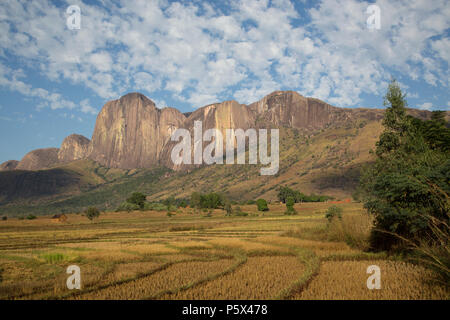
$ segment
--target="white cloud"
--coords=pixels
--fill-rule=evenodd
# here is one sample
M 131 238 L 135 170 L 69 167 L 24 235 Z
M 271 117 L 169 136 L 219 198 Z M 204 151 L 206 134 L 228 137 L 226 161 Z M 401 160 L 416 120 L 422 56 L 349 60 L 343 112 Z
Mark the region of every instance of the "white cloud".
M 65 14 L 63 8 L 56 8 L 51 1 L 42 1 L 24 4 L 18 1 L 5 1 L 0 4 L 0 57 L 5 58 L 7 53 L 18 57 L 27 63 L 23 68 L 36 68 L 52 81 L 63 81 L 87 87 L 104 99 L 116 98 L 127 91 L 143 90 L 149 95 L 165 89 L 175 98 L 188 102 L 197 107 L 218 101 L 224 96 L 231 96 L 243 103 L 252 102 L 281 87 L 299 91 L 306 95 L 317 97 L 340 106 L 352 106 L 360 103 L 362 94 L 381 94 L 392 72 L 398 72 L 411 78 L 437 86 L 448 87 L 449 39 L 443 36 L 449 27 L 450 8 L 445 1 L 402 0 L 398 1 L 379 0 L 375 2 L 381 9 L 381 29 L 373 32 L 367 31 L 365 10 L 370 3 L 353 0 L 323 0 L 308 11 L 311 21 L 306 25 L 295 26 L 293 19 L 305 21 L 296 11 L 292 2 L 285 0 L 234 0 L 229 3 L 229 12 L 225 14 L 207 3 L 155 1 L 102 1 L 104 7 L 91 5 L 74 0 L 82 9 L 81 30 L 69 31 L 65 26 Z M 77 108 L 74 104 L 43 89 L 36 89 L 27 84 L 21 74 L 0 80 L 0 84 L 25 95 L 42 98 L 43 104 L 53 108 Z M 93 109 L 88 103 L 80 104 L 82 112 L 92 113 Z
M 81 111 L 84 113 L 88 113 L 96 115 L 98 112 L 97 110 L 90 105 L 89 99 L 85 99 L 80 102 Z
M 419 110 L 420 109 L 427 110 L 431 110 L 433 106 L 434 105 L 430 102 L 426 102 L 420 105 L 418 105 Z

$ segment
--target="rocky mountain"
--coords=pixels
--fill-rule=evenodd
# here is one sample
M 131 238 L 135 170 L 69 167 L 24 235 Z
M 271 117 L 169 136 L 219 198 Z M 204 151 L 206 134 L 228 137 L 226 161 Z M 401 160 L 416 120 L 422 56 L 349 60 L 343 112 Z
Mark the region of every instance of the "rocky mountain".
M 15 170 L 16 168 L 19 163 L 19 161 L 15 160 L 8 160 L 1 164 L 0 165 L 0 171 L 8 171 Z
M 150 167 L 158 164 L 160 154 L 166 142 L 174 130 L 182 125 L 186 118 L 182 113 L 172 108 L 157 109 L 153 101 L 138 93 L 130 93 L 117 100 L 107 102 L 98 115 L 87 157 L 107 167 L 129 169 Z
M 62 143 L 58 153 L 58 161 L 62 163 L 67 162 L 83 159 L 87 158 L 90 141 L 89 139 L 81 135 L 76 134 L 72 134 L 65 138 Z
M 58 156 L 59 148 L 46 148 L 44 149 L 37 149 L 30 152 L 26 154 L 18 164 L 16 168 L 18 170 L 38 170 L 50 167 L 58 163 Z
M 277 91 L 250 105 L 246 105 L 233 101 L 212 104 L 184 114 L 173 108 L 158 109 L 152 101 L 139 93 L 132 93 L 105 104 L 98 116 L 93 135 L 91 140 L 79 135 L 71 135 L 64 140 L 60 148 L 42 149 L 31 151 L 20 161 L 7 161 L 0 168 L 0 193 L 0 212 L 13 214 L 31 212 L 55 213 L 61 210 L 80 211 L 91 205 L 109 209 L 114 208 L 133 192 L 138 190 L 147 194 L 150 200 L 164 199 L 169 196 L 187 197 L 194 191 L 205 192 L 216 191 L 226 193 L 231 199 L 245 200 L 258 198 L 276 199 L 276 190 L 281 185 L 287 185 L 306 193 L 326 194 L 340 198 L 349 198 L 357 184 L 361 168 L 374 158 L 370 153 L 383 129 L 382 124 L 384 109 L 353 109 L 337 108 L 317 99 L 303 97 L 295 92 Z M 172 149 L 177 142 L 170 141 L 171 133 L 177 128 L 189 129 L 193 138 L 193 127 L 196 120 L 202 121 L 203 129 L 218 128 L 223 134 L 225 129 L 280 128 L 280 168 L 275 176 L 261 176 L 259 169 L 260 165 L 236 165 L 186 166 L 174 167 L 170 158 Z M 431 111 L 409 109 L 408 113 L 423 120 L 431 117 Z

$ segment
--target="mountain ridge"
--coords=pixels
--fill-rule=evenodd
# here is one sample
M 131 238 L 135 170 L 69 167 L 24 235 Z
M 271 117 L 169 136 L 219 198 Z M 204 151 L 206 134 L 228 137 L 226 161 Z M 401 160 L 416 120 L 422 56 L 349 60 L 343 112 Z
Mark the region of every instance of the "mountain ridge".
M 107 167 L 124 169 L 147 168 L 157 165 L 163 165 L 175 170 L 180 169 L 170 163 L 170 151 L 174 144 L 169 141 L 171 133 L 177 128 L 185 128 L 192 131 L 194 121 L 199 120 L 203 122 L 204 129 L 217 128 L 221 130 L 238 128 L 245 129 L 263 126 L 290 127 L 311 132 L 347 121 L 353 116 L 366 118 L 370 121 L 381 119 L 384 113 L 383 109 L 353 108 L 338 108 L 316 98 L 305 97 L 294 91 L 274 91 L 257 101 L 247 105 L 231 100 L 206 105 L 188 113 L 181 113 L 178 109 L 170 107 L 159 109 L 151 99 L 138 92 L 131 92 L 115 100 L 108 101 L 99 112 L 91 140 L 75 133 L 65 138 L 59 149 L 49 148 L 32 150 L 19 161 L 9 160 L 0 165 L 0 171 L 17 170 L 38 170 L 48 168 L 67 162 L 83 159 L 91 159 Z M 419 118 L 429 118 L 430 111 L 408 109 Z

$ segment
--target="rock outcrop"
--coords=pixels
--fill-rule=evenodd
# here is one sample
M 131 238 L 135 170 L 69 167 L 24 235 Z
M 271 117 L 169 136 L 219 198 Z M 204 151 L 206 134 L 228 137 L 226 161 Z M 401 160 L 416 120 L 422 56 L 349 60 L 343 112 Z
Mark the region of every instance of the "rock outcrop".
M 233 100 L 209 105 L 198 109 L 190 114 L 189 116 L 180 127 L 190 131 L 192 147 L 196 143 L 194 140 L 194 125 L 195 121 L 201 121 L 203 134 L 207 130 L 213 128 L 220 130 L 224 139 L 226 136 L 225 129 L 243 129 L 245 130 L 254 126 L 256 113 L 244 105 Z M 171 154 L 172 148 L 179 142 L 174 142 L 169 140 L 161 153 L 160 162 L 163 165 L 173 169 L 180 169 L 182 166 L 176 167 L 174 166 L 171 159 Z M 210 143 L 211 142 L 203 142 L 203 148 Z
M 148 168 L 157 165 L 162 165 L 178 170 L 187 166 L 174 167 L 171 158 L 171 151 L 178 142 L 170 141 L 171 134 L 179 127 L 189 130 L 193 140 L 194 122 L 202 121 L 202 131 L 213 128 L 220 129 L 225 140 L 225 129 L 271 128 L 288 127 L 304 130 L 308 133 L 334 126 L 348 125 L 355 119 L 374 121 L 382 119 L 385 110 L 379 109 L 353 109 L 337 108 L 317 99 L 305 97 L 293 91 L 276 91 L 249 105 L 241 104 L 235 101 L 228 101 L 212 104 L 184 114 L 173 108 L 157 109 L 153 101 L 139 93 L 130 93 L 117 100 L 107 102 L 99 113 L 91 141 L 83 136 L 74 134 L 67 137 L 63 142 L 60 149 L 41 149 L 30 152 L 18 163 L 13 161 L 2 163 L 0 170 L 11 170 L 16 169 L 35 170 L 47 168 L 57 163 L 63 163 L 83 159 L 91 159 L 106 167 L 127 169 Z M 427 111 L 410 110 L 416 117 L 427 118 L 431 113 Z M 203 142 L 204 147 L 211 142 Z
M 85 159 L 87 156 L 90 140 L 84 136 L 76 134 L 72 134 L 65 138 L 59 150 L 58 154 L 58 158 L 59 162 L 68 162 L 81 159 Z
M 16 168 L 18 170 L 38 170 L 50 167 L 58 163 L 58 154 L 59 148 L 46 148 L 44 149 L 37 149 L 30 152 L 25 155 L 19 163 Z
M 15 170 L 17 166 L 19 163 L 19 161 L 15 160 L 8 160 L 1 164 L 0 165 L 0 171 L 10 171 Z
M 173 131 L 185 121 L 185 116 L 177 110 L 172 108 L 157 109 L 153 101 L 138 93 L 130 93 L 117 100 L 111 101 L 105 104 L 98 116 L 88 152 L 88 157 L 107 167 L 121 168 L 126 169 L 150 167 L 158 163 L 160 152 Z
M 314 130 L 321 129 L 332 123 L 345 120 L 351 110 L 334 107 L 320 100 L 312 98 L 307 98 L 293 91 L 277 91 L 268 95 L 259 101 L 249 105 L 248 108 L 259 115 L 259 119 L 276 127 L 282 126 L 308 130 Z

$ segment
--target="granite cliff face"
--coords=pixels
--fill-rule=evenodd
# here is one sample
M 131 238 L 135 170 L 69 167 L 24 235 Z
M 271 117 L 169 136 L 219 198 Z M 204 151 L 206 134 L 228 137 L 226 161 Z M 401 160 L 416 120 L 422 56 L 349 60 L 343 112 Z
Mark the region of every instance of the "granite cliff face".
M 58 156 L 59 148 L 46 148 L 44 149 L 37 149 L 30 152 L 25 155 L 19 163 L 16 168 L 18 170 L 38 170 L 50 167 L 58 163 Z
M 248 105 L 240 104 L 235 101 L 228 101 L 212 104 L 184 114 L 173 108 L 157 109 L 153 101 L 139 93 L 130 93 L 117 100 L 107 102 L 98 115 L 91 141 L 83 136 L 74 134 L 67 137 L 63 142 L 60 149 L 41 149 L 30 152 L 18 163 L 12 161 L 2 164 L 0 170 L 36 170 L 46 168 L 57 163 L 63 163 L 83 159 L 91 159 L 106 167 L 123 169 L 148 168 L 157 165 L 163 165 L 173 169 L 182 169 L 174 166 L 171 159 L 171 150 L 178 143 L 170 141 L 171 134 L 178 128 L 188 129 L 193 139 L 194 121 L 202 121 L 203 131 L 212 128 L 220 129 L 225 139 L 225 129 L 272 128 L 287 127 L 299 129 L 308 132 L 313 132 L 333 126 L 343 125 L 349 120 L 356 117 L 373 121 L 383 118 L 383 110 L 367 109 L 347 109 L 334 107 L 318 99 L 304 97 L 294 91 L 275 91 L 259 101 Z M 204 147 L 210 142 L 203 142 Z
M 268 95 L 259 101 L 251 104 L 247 107 L 252 111 L 257 113 L 260 120 L 278 127 L 282 126 L 307 130 L 313 130 L 322 129 L 333 123 L 347 120 L 351 116 L 352 110 L 334 107 L 320 100 L 312 98 L 307 98 L 302 96 L 296 92 L 290 91 L 277 91 Z
M 59 150 L 58 155 L 58 162 L 68 162 L 87 158 L 88 147 L 89 149 L 90 140 L 81 135 L 73 134 L 65 138 Z
M 247 129 L 255 125 L 256 113 L 244 105 L 233 100 L 209 105 L 198 109 L 190 114 L 189 116 L 180 127 L 181 128 L 189 130 L 191 137 L 191 146 L 200 141 L 194 141 L 194 127 L 195 121 L 201 121 L 203 134 L 208 129 L 216 128 L 221 131 L 223 137 L 225 140 L 226 135 L 225 133 L 226 129 Z M 165 166 L 176 170 L 187 167 L 183 165 L 179 166 L 174 165 L 171 159 L 171 153 L 172 149 L 178 142 L 170 141 L 170 136 L 160 156 L 160 163 Z M 203 142 L 203 148 L 210 143 L 211 142 Z
M 130 93 L 117 100 L 106 103 L 98 116 L 88 152 L 88 157 L 107 167 L 129 169 L 150 167 L 158 163 L 160 152 L 173 131 L 183 123 L 185 116 L 177 110 L 172 108 L 158 109 L 152 101 L 140 93 Z
M 0 171 L 10 171 L 15 170 L 17 166 L 19 163 L 19 161 L 15 160 L 8 160 L 1 164 L 0 165 Z

